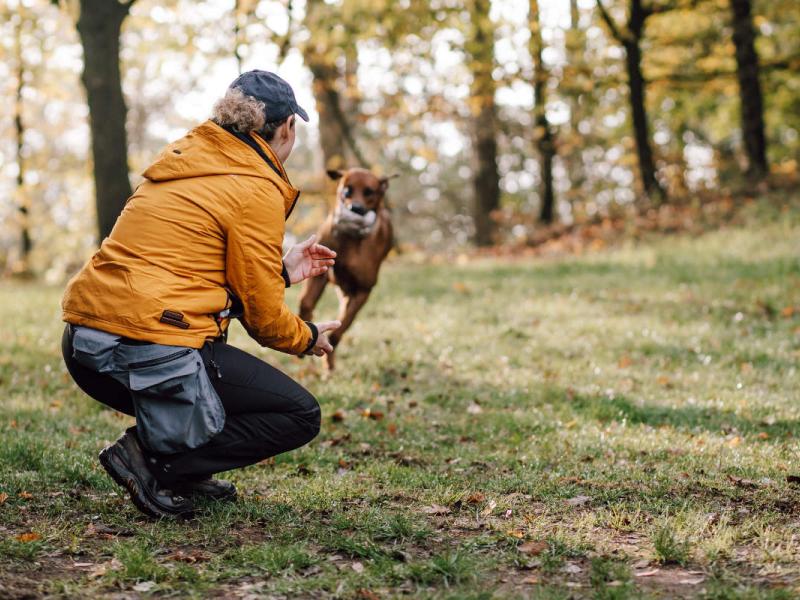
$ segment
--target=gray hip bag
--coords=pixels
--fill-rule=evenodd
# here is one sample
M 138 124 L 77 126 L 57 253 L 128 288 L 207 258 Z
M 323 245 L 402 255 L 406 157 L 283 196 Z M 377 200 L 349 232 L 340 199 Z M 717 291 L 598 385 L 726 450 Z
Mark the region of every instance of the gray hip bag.
M 131 345 L 125 344 L 120 336 L 81 326 L 72 326 L 73 356 L 78 363 L 98 373 L 106 373 L 125 386 L 131 392 L 137 423 L 137 434 L 144 445 L 153 452 L 169 454 L 181 452 L 202 446 L 222 430 L 225 420 L 225 413 L 220 399 L 211 383 L 198 350 L 192 348 L 157 344 Z

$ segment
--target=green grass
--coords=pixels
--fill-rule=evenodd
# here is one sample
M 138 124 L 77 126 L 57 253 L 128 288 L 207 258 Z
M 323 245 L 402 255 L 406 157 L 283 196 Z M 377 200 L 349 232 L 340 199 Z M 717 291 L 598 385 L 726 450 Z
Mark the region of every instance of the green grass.
M 236 505 L 204 505 L 197 519 L 187 523 L 155 523 L 142 518 L 100 468 L 95 455 L 130 423 L 83 396 L 67 376 L 60 359 L 60 287 L 4 283 L 0 289 L 0 318 L 5 325 L 0 357 L 0 499 L 0 596 L 110 597 L 120 593 L 179 597 L 240 596 L 362 598 L 410 596 L 420 598 L 793 598 L 800 594 L 800 488 L 787 483 L 786 475 L 799 474 L 800 399 L 800 208 L 777 209 L 766 201 L 747 210 L 737 226 L 698 237 L 676 236 L 571 258 L 416 262 L 408 255 L 386 265 L 379 286 L 340 348 L 337 373 L 327 376 L 319 360 L 298 360 L 256 347 L 237 326 L 230 340 L 288 371 L 319 397 L 325 418 L 320 436 L 305 448 L 230 474 L 243 495 Z M 330 291 L 317 311 L 320 320 L 335 316 L 335 299 Z M 366 408 L 385 414 L 380 421 L 363 416 Z M 299 290 L 291 289 L 289 305 L 296 306 Z M 345 420 L 330 418 L 339 409 Z

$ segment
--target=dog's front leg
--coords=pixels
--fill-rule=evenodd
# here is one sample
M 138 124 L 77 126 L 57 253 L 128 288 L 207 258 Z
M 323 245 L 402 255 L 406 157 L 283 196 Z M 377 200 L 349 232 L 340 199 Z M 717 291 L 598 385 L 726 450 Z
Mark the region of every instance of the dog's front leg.
M 299 316 L 306 321 L 312 321 L 314 309 L 320 298 L 325 288 L 328 281 L 328 274 L 326 273 L 306 280 L 300 301 Z
M 327 363 L 329 370 L 333 370 L 335 365 L 335 350 L 342 337 L 352 323 L 356 315 L 366 302 L 370 294 L 370 290 L 360 290 L 348 295 L 343 293 L 340 294 L 340 310 L 338 319 L 341 323 L 340 327 L 330 334 L 330 342 L 334 349 L 334 352 L 327 355 Z

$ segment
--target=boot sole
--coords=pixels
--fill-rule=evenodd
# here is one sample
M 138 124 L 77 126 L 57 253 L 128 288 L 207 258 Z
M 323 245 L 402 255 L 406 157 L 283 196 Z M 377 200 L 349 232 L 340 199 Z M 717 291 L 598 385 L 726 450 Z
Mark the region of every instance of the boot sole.
M 131 471 L 123 466 L 124 460 L 114 461 L 112 456 L 113 450 L 108 448 L 102 451 L 99 456 L 100 463 L 112 479 L 119 485 L 128 491 L 131 501 L 142 513 L 154 518 L 170 518 L 191 516 L 192 510 L 180 512 L 168 512 L 153 508 L 152 504 L 155 504 L 149 496 L 144 486 L 139 486 L 137 479 Z

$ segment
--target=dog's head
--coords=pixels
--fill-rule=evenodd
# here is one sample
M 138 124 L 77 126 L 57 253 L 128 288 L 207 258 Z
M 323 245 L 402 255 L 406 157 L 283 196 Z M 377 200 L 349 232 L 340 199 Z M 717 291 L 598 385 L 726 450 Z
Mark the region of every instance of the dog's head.
M 338 181 L 337 192 L 337 203 L 340 207 L 357 215 L 364 216 L 370 211 L 378 212 L 383 205 L 385 194 L 388 188 L 390 179 L 397 176 L 378 177 L 368 170 L 359 168 L 344 170 L 328 170 L 327 174 L 332 179 Z
M 359 238 L 367 237 L 372 231 L 377 221 L 377 217 L 384 204 L 385 196 L 390 179 L 395 176 L 385 177 L 378 177 L 366 169 L 354 168 L 343 171 L 339 170 L 327 170 L 329 178 L 339 181 L 336 194 L 337 198 L 333 214 L 334 232 L 340 235 Z

